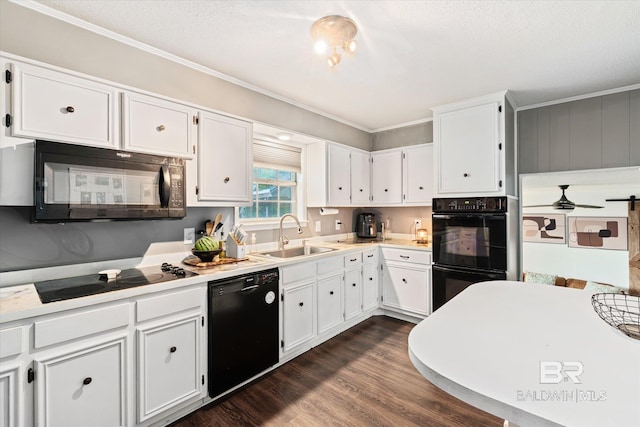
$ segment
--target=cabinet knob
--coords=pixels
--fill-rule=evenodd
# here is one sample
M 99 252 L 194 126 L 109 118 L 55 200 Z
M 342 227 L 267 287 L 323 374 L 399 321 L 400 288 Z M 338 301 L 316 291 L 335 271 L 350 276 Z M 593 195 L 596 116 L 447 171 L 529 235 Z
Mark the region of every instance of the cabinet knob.
M 338 187 L 339 190 L 342 190 L 342 187 Z
M 165 130 L 167 128 L 163 125 L 158 125 L 156 129 L 160 132 Z
M 229 178 L 228 176 L 224 178 L 224 183 L 228 183 L 230 180 L 230 176 Z
M 402 279 L 403 283 L 407 283 L 407 280 L 404 278 Z
M 353 283 L 352 286 L 355 287 L 356 287 L 356 283 Z
M 423 186 L 419 186 L 419 190 L 423 190 L 425 188 Z
M 64 109 L 69 113 L 73 113 L 75 110 L 73 106 L 68 106 Z
M 361 192 L 363 192 L 363 189 L 358 190 Z
M 468 173 L 464 173 L 463 176 L 465 177 L 469 177 L 469 174 Z
M 177 351 L 177 347 L 173 346 L 170 349 L 170 353 L 175 353 Z
M 299 305 L 301 307 L 305 304 L 302 302 L 300 302 Z
M 373 277 L 369 277 L 369 280 L 372 281 L 373 281 Z
M 388 192 L 388 189 L 383 190 L 386 192 Z
M 90 377 L 88 377 L 84 379 L 83 382 L 84 385 L 88 385 L 92 382 L 92 378 Z
M 330 291 L 330 295 L 334 295 L 334 291 Z

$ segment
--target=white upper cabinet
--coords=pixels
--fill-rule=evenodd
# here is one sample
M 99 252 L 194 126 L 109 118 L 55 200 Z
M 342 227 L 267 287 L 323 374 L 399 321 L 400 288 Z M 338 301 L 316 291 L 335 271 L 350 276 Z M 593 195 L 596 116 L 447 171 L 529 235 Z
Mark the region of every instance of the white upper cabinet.
M 306 177 L 307 207 L 344 206 L 366 206 L 370 204 L 370 173 L 369 152 L 346 146 L 322 141 L 307 146 L 306 153 Z
M 328 149 L 328 170 L 327 179 L 328 201 L 329 206 L 346 206 L 350 205 L 350 163 L 349 150 L 342 146 L 329 144 Z
M 86 79 L 63 73 L 27 64 L 13 63 L 11 67 L 11 136 L 46 139 L 56 141 L 114 148 L 119 146 L 118 133 L 117 92 L 115 88 Z
M 433 144 L 427 144 L 404 148 L 403 154 L 403 200 L 404 204 L 408 204 L 431 205 L 433 194 Z
M 253 128 L 252 123 L 221 115 L 207 112 L 199 112 L 197 161 L 197 188 L 188 187 L 188 193 L 196 192 L 197 202 L 230 202 L 235 205 L 242 204 L 250 204 L 252 199 L 252 154 Z M 189 164 L 187 168 L 194 166 Z M 215 204 L 221 207 L 220 203 Z
M 366 206 L 370 204 L 370 154 L 362 151 L 352 150 L 350 159 L 351 175 L 351 199 L 352 205 L 362 206 Z
M 386 150 L 371 153 L 372 163 L 371 181 L 372 183 L 372 204 L 375 206 L 379 205 L 402 204 L 402 151 L 398 149 Z
M 195 146 L 194 123 L 197 112 L 193 107 L 141 94 L 128 92 L 122 94 L 123 118 L 122 126 L 123 134 L 123 145 L 125 150 L 190 158 L 195 154 Z
M 513 172 L 515 159 L 512 155 L 513 141 L 512 126 L 505 126 L 506 121 L 512 118 L 512 107 L 507 100 L 505 91 L 492 95 L 434 108 L 434 146 L 436 181 L 435 191 L 437 196 L 507 195 L 507 180 L 514 180 L 514 172 L 507 173 L 505 162 L 510 162 L 508 169 Z M 509 184 L 510 189 L 516 187 Z

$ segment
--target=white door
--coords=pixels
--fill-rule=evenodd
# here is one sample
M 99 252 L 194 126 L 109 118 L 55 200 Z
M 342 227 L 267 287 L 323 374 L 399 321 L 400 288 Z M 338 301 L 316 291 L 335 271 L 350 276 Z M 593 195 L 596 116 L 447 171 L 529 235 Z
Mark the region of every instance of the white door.
M 284 289 L 283 334 L 284 345 L 282 349 L 286 352 L 314 337 L 314 291 L 315 281 L 312 281 L 288 288 Z
M 169 323 L 140 328 L 137 332 L 138 354 L 138 423 L 190 399 L 202 397 L 202 374 L 200 370 L 200 349 L 201 345 L 200 334 L 201 327 L 200 322 L 201 315 L 198 313 L 178 320 L 174 320 Z
M 499 179 L 500 168 L 499 157 L 499 102 L 492 102 L 486 104 L 441 114 L 436 119 L 436 140 L 438 144 L 438 185 L 437 190 L 439 194 L 454 193 L 500 192 Z
M 362 276 L 361 269 L 351 270 L 345 271 L 345 320 L 348 320 L 362 313 Z
M 383 301 L 384 305 L 389 307 L 412 312 L 423 315 L 428 315 L 430 306 L 430 269 L 418 268 L 408 265 L 404 265 L 385 263 L 383 270 Z
M 368 153 L 357 151 L 352 151 L 351 154 L 350 168 L 351 176 L 351 204 L 358 206 L 366 206 L 370 204 L 370 154 Z
M 416 203 L 430 205 L 432 203 L 434 179 L 433 162 L 433 144 L 424 145 L 405 149 L 404 154 L 403 182 L 404 194 L 404 203 Z
M 378 282 L 378 272 L 379 272 L 377 263 L 371 263 L 369 264 L 364 264 L 362 269 L 363 291 L 363 310 L 366 311 L 378 307 L 378 297 L 379 291 Z
M 211 113 L 201 112 L 199 116 L 198 155 L 198 201 L 233 201 L 247 204 L 251 203 L 252 165 L 252 124 L 247 122 Z
M 372 193 L 373 197 L 372 202 L 373 206 L 388 204 L 398 204 L 402 203 L 402 153 L 399 149 L 394 151 L 374 152 L 371 154 L 372 160 L 372 169 L 371 173 L 372 179 Z
M 115 88 L 73 76 L 25 64 L 12 64 L 13 77 L 11 94 L 12 104 L 12 120 L 11 131 L 13 136 L 31 137 L 56 141 L 115 148 L 119 145 L 117 106 L 117 93 Z
M 35 361 L 36 373 L 36 394 L 35 399 L 37 426 L 94 427 L 126 426 L 126 362 L 125 337 L 115 341 L 96 345 L 92 347 Z
M 318 336 L 343 322 L 343 303 L 342 286 L 343 276 L 341 274 L 317 280 L 317 285 L 318 303 Z
M 346 206 L 350 205 L 350 169 L 349 150 L 337 145 L 329 144 L 328 149 L 328 175 L 327 179 L 328 195 L 328 202 L 329 206 Z
M 193 108 L 180 104 L 145 95 L 133 93 L 123 93 L 123 143 L 125 149 L 139 152 L 191 158 L 195 152 L 194 140 L 192 136 L 194 126 L 193 122 L 196 112 Z

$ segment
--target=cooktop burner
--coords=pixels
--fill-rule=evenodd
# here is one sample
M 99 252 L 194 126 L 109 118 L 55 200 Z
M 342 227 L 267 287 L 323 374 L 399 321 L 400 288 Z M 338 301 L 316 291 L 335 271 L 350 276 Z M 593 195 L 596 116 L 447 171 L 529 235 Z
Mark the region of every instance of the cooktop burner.
M 165 263 L 161 266 L 157 266 L 123 270 L 114 280 L 108 280 L 105 275 L 95 274 L 37 282 L 35 286 L 42 303 L 47 303 L 86 296 L 140 286 L 170 281 L 197 275 L 197 273 Z

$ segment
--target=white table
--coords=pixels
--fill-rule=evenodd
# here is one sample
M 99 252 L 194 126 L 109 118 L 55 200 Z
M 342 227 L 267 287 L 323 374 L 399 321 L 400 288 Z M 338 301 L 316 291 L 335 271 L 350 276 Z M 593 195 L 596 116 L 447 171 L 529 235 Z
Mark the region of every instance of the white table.
M 510 281 L 492 281 L 472 285 L 416 326 L 409 335 L 409 356 L 416 368 L 431 382 L 450 394 L 474 406 L 521 426 L 640 426 L 640 341 L 628 337 L 606 324 L 593 310 L 588 291 Z M 561 371 L 558 362 L 565 362 Z M 581 382 L 576 383 L 571 375 Z

